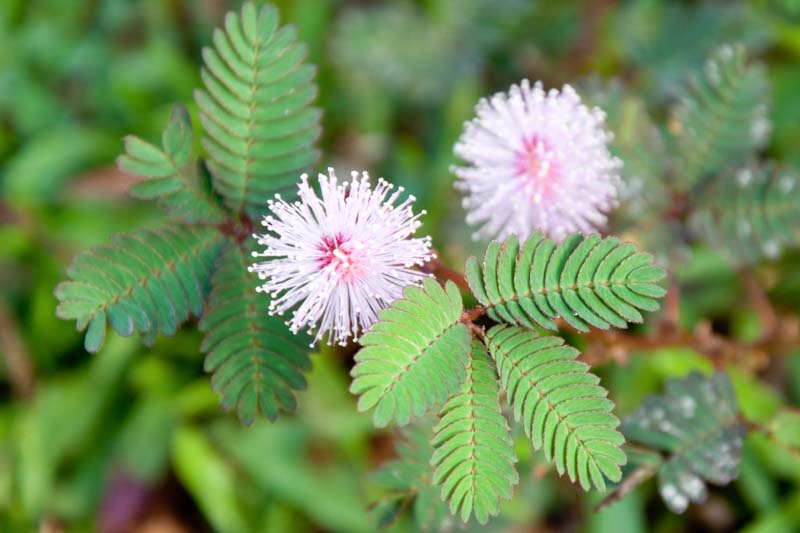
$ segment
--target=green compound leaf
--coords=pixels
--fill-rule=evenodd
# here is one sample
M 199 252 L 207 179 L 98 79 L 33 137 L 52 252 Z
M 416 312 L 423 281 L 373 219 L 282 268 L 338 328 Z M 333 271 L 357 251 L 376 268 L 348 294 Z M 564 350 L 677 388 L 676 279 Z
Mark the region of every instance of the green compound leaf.
M 445 531 L 452 525 L 452 520 L 446 503 L 441 500 L 439 487 L 432 485 L 430 459 L 434 451 L 430 443 L 431 435 L 430 426 L 427 419 L 403 428 L 402 437 L 395 442 L 397 458 L 383 464 L 369 476 L 372 482 L 390 492 L 389 496 L 376 503 L 372 513 L 377 517 L 378 526 L 382 528 L 391 524 L 401 515 L 403 510 L 413 501 L 413 514 L 416 525 L 422 531 Z
M 559 245 L 536 232 L 520 247 L 517 237 L 512 236 L 502 243 L 494 241 L 487 246 L 482 266 L 474 256 L 468 259 L 465 269 L 470 288 L 493 320 L 533 328 L 537 326 L 552 330 L 558 328 L 555 319 L 560 318 L 580 331 L 588 331 L 590 326 L 607 330 L 610 326 L 625 328 L 628 322 L 643 322 L 639 310 L 654 311 L 658 309 L 658 301 L 666 291 L 656 283 L 664 277 L 664 272 L 653 264 L 652 255 L 638 252 L 633 244 L 620 242 L 616 237 L 602 238 L 596 234 L 585 236 L 578 233 L 569 235 Z
M 620 465 L 625 464 L 626 458 L 621 448 L 625 438 L 616 429 L 620 422 L 611 412 L 614 404 L 606 398 L 608 392 L 598 384 L 600 379 L 589 371 L 588 364 L 575 360 L 579 353 L 557 336 L 541 336 L 536 332 L 519 327 L 499 325 L 490 329 L 486 335 L 489 351 L 496 363 L 502 389 L 506 392 L 509 404 L 513 407 L 515 420 L 522 420 L 526 434 L 530 437 L 535 449 L 543 448 L 546 460 L 555 462 L 558 473 L 562 475 L 566 472 L 571 481 L 577 480 L 584 490 L 589 490 L 592 484 L 599 490 L 605 490 L 606 484 L 604 477 L 615 482 L 621 479 Z
M 333 28 L 330 43 L 335 66 L 338 67 L 340 79 L 351 87 L 351 92 L 363 91 L 364 86 L 381 93 L 388 93 L 402 101 L 413 101 L 429 105 L 433 102 L 440 102 L 450 94 L 450 89 L 475 70 L 474 48 L 461 46 L 456 28 L 442 27 L 442 20 L 435 24 L 419 6 L 409 3 L 374 4 L 366 9 L 344 9 Z M 472 9 L 474 2 L 459 7 L 459 15 Z
M 387 489 L 401 491 L 418 491 L 430 485 L 431 477 L 430 458 L 434 450 L 430 443 L 431 436 L 430 426 L 419 422 L 403 428 L 401 432 L 402 437 L 395 442 L 396 459 L 384 463 L 376 470 L 370 474 L 371 481 L 380 486 Z
M 408 423 L 412 417 L 419 417 L 434 405 L 441 404 L 458 389 L 464 380 L 470 345 L 470 333 L 466 325 L 460 321 L 463 305 L 459 291 L 454 283 L 448 282 L 444 290 L 435 280 L 427 278 L 422 288 L 408 287 L 404 292 L 404 297 L 379 313 L 379 319 L 362 338 L 360 342 L 363 347 L 355 356 L 356 364 L 351 373 L 354 379 L 349 391 L 359 396 L 358 411 L 365 411 L 374 407 L 375 426 L 384 427 L 394 418 L 400 426 Z
M 116 235 L 109 244 L 100 246 L 76 256 L 67 272 L 70 279 L 59 284 L 54 291 L 58 300 L 57 315 L 63 319 L 75 319 L 79 331 L 86 329 L 85 344 L 87 351 L 97 352 L 104 343 L 107 322 L 121 336 L 129 336 L 136 332 L 143 334 L 145 343 L 152 343 L 159 332 L 170 337 L 190 315 L 200 316 L 208 289 L 212 266 L 224 238 L 215 229 L 177 226 L 155 230 L 142 230 L 131 233 Z
M 680 513 L 686 509 L 690 501 L 702 503 L 708 495 L 704 480 L 717 485 L 726 485 L 738 476 L 741 448 L 745 429 L 740 419 L 731 383 L 724 373 L 718 372 L 709 378 L 694 372 L 684 378 L 667 381 L 665 394 L 649 396 L 637 411 L 624 420 L 621 430 L 628 440 L 657 450 L 666 456 L 658 471 L 659 490 L 664 501 L 673 512 Z
M 182 105 L 175 105 L 162 136 L 162 147 L 159 148 L 134 136 L 126 136 L 125 141 L 126 154 L 119 157 L 117 161 L 120 168 L 127 172 L 148 178 L 147 180 L 136 184 L 130 190 L 131 195 L 140 199 L 155 199 L 170 216 L 187 223 L 217 224 L 224 219 L 223 211 L 216 203 L 202 182 L 198 174 L 197 159 L 192 156 L 193 137 L 190 119 L 186 110 Z
M 206 354 L 204 367 L 207 372 L 213 372 L 212 387 L 220 395 L 222 407 L 227 410 L 235 408 L 241 421 L 249 426 L 259 412 L 271 420 L 275 420 L 280 410 L 291 412 L 297 407 L 294 391 L 305 389 L 307 384 L 304 374 L 310 370 L 311 364 L 308 355 L 310 337 L 303 333 L 293 335 L 280 317 L 269 317 L 267 297 L 256 291 L 259 281 L 255 274 L 248 272 L 248 257 L 238 244 L 229 243 L 219 259 L 211 281 L 212 287 L 207 310 L 199 325 L 205 335 L 200 349 Z
M 738 476 L 745 428 L 740 419 L 733 388 L 726 374 L 719 371 L 709 378 L 696 371 L 683 378 L 668 380 L 665 395 L 650 395 L 634 414 L 624 419 L 621 430 L 628 440 L 656 450 L 665 457 L 658 471 L 658 487 L 664 502 L 674 513 L 683 513 L 691 502 L 702 503 L 708 495 L 704 480 L 717 485 L 726 485 Z
M 743 162 L 752 156 L 754 151 L 762 146 L 767 139 L 769 131 L 769 123 L 767 118 L 769 99 L 769 86 L 765 70 L 761 64 L 748 64 L 746 51 L 743 45 L 724 45 L 711 54 L 706 63 L 703 75 L 692 78 L 679 106 L 676 111 L 673 130 L 676 134 L 680 159 L 677 173 L 680 181 L 689 189 L 703 182 L 707 176 L 725 167 Z
M 204 66 L 201 75 L 205 89 L 195 92 L 195 98 L 200 108 L 200 118 L 206 133 L 203 144 L 209 156 L 208 164 L 214 187 L 223 197 L 227 206 L 236 213 L 244 211 L 253 218 L 266 212 L 267 201 L 278 192 L 294 190 L 299 175 L 318 159 L 319 152 L 314 146 L 320 134 L 320 111 L 309 106 L 316 96 L 315 67 L 304 63 L 307 47 L 296 42 L 296 29 L 292 26 L 278 27 L 278 12 L 274 6 L 267 5 L 258 10 L 250 1 L 242 7 L 241 14 L 230 13 L 225 17 L 225 30 L 218 29 L 213 33 L 214 47 L 203 49 Z
M 473 512 L 480 524 L 485 524 L 491 516 L 497 515 L 500 509 L 499 499 L 511 499 L 513 485 L 519 483 L 519 477 L 514 465 L 517 461 L 514 451 L 508 423 L 502 413 L 498 396 L 499 386 L 493 362 L 488 356 L 485 345 L 475 339 L 464 383 L 458 393 L 449 399 L 439 414 L 440 420 L 434 431 L 433 445 L 436 449 L 430 463 L 435 469 L 433 481 L 442 488 L 442 498 L 449 502 L 451 513 L 458 514 L 460 510 L 462 521 L 467 522 Z
M 661 131 L 650 115 L 645 101 L 634 93 L 626 91 L 618 79 L 602 80 L 598 77 L 592 77 L 587 80 L 581 93 L 588 104 L 599 107 L 606 115 L 606 121 L 609 130 L 614 132 L 614 136 L 609 146 L 610 152 L 625 162 L 620 174 L 623 178 L 620 190 L 620 198 L 636 216 L 640 217 L 648 213 L 649 208 L 662 208 L 669 203 L 668 184 L 663 178 L 668 162 L 666 143 Z
M 780 170 L 769 164 L 757 164 L 753 163 L 742 167 L 734 172 L 720 176 L 705 192 L 691 221 L 698 235 L 725 254 L 736 265 L 751 265 L 766 259 L 777 259 L 784 250 L 800 247 L 800 183 L 795 172 L 788 170 Z

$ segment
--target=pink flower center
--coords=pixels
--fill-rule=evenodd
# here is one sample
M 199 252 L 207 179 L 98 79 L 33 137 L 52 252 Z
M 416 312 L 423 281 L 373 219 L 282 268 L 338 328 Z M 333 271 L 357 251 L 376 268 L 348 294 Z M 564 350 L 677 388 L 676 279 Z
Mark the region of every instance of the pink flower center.
M 522 190 L 532 200 L 537 203 L 549 197 L 553 191 L 553 186 L 560 174 L 560 169 L 550 142 L 535 134 L 523 141 L 523 148 L 515 153 L 515 172 L 517 176 L 522 178 Z
M 364 264 L 364 257 L 363 252 L 357 244 L 357 241 L 352 241 L 350 237 L 341 233 L 338 233 L 332 236 L 323 236 L 317 248 L 321 253 L 318 259 L 319 270 L 329 269 L 330 272 L 336 276 L 338 280 L 347 282 L 363 270 Z

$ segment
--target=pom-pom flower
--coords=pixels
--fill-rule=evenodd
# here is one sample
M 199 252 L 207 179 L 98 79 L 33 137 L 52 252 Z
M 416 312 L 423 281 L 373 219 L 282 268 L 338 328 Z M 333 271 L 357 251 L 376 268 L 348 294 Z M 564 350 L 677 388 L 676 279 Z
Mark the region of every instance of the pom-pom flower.
M 295 333 L 307 327 L 310 334 L 318 324 L 315 342 L 328 333 L 328 343 L 345 344 L 351 336 L 355 340 L 376 321 L 378 311 L 400 298 L 405 287 L 422 281 L 427 275 L 414 269 L 432 258 L 430 237 L 410 238 L 420 225 L 419 218 L 425 211 L 415 215 L 412 211 L 413 195 L 394 206 L 403 191 L 402 186 L 391 192 L 394 186 L 381 179 L 372 190 L 368 174 L 353 172 L 350 181 L 339 184 L 333 170 L 329 168 L 329 175 L 319 174 L 320 196 L 309 185 L 307 175 L 303 175 L 299 184 L 299 199 L 291 204 L 278 196 L 268 204 L 273 215 L 264 217 L 262 223 L 270 233 L 254 236 L 266 249 L 252 255 L 267 259 L 250 267 L 265 282 L 258 288 L 273 297 L 269 309 L 270 314 L 281 314 L 297 306 L 287 324 Z
M 531 88 L 526 79 L 519 85 L 512 85 L 508 93 L 499 93 L 488 99 L 483 99 L 476 105 L 476 117 L 465 124 L 464 132 L 455 146 L 455 153 L 469 165 L 452 169 L 459 179 L 455 185 L 467 194 L 463 202 L 469 224 L 481 225 L 474 237 L 503 238 L 515 233 L 523 239 L 535 230 L 541 230 L 556 241 L 571 232 L 590 233 L 606 223 L 608 211 L 616 205 L 621 160 L 610 156 L 607 146 L 613 136 L 604 129 L 604 114 L 600 109 L 587 109 L 571 86 L 565 85 L 561 92 L 553 89 L 546 93 L 538 82 Z

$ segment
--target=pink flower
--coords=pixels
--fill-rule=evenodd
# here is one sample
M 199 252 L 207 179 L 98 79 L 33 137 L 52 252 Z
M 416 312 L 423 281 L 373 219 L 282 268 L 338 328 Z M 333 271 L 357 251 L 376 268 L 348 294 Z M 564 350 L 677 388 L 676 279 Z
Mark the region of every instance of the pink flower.
M 540 229 L 551 238 L 559 240 L 570 232 L 591 233 L 607 223 L 607 214 L 616 204 L 621 161 L 610 154 L 607 146 L 613 136 L 604 129 L 604 114 L 600 109 L 588 109 L 568 84 L 560 91 L 553 89 L 546 93 L 538 81 L 532 89 L 526 79 L 518 85 L 512 85 L 508 93 L 499 93 L 488 99 L 483 99 L 476 105 L 476 117 L 467 123 L 454 151 L 468 165 L 451 168 L 458 178 L 456 186 L 466 194 L 463 201 L 469 224 L 480 225 L 475 237 L 504 238 L 513 233 L 523 238 Z
M 422 265 L 431 258 L 430 237 L 410 238 L 421 224 L 414 213 L 410 207 L 415 198 L 411 195 L 398 205 L 394 205 L 403 191 L 402 186 L 389 195 L 393 186 L 380 178 L 374 190 L 370 186 L 368 174 L 353 172 L 350 182 L 339 184 L 332 168 L 328 175 L 319 174 L 320 196 L 308 185 L 308 175 L 303 175 L 299 184 L 299 200 L 290 204 L 276 195 L 276 200 L 268 203 L 273 215 L 264 217 L 263 224 L 270 233 L 255 236 L 266 249 L 253 256 L 267 259 L 250 267 L 264 282 L 259 290 L 269 293 L 272 298 L 269 309 L 270 314 L 281 314 L 293 308 L 292 318 L 287 323 L 295 333 L 307 327 L 310 333 L 318 326 L 315 342 L 328 333 L 328 343 L 345 344 L 351 336 L 355 340 L 375 322 L 379 311 L 401 297 L 405 286 L 420 284 L 426 275 L 412 267 Z

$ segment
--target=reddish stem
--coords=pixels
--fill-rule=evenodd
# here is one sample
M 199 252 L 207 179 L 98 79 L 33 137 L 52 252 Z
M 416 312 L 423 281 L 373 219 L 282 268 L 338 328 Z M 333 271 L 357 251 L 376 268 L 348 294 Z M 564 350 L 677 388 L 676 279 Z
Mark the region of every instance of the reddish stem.
M 470 290 L 469 286 L 464 275 L 459 272 L 448 267 L 442 262 L 437 254 L 436 254 L 422 267 L 424 271 L 431 273 L 438 279 L 441 281 L 451 281 L 457 285 L 460 290 L 469 292 Z

